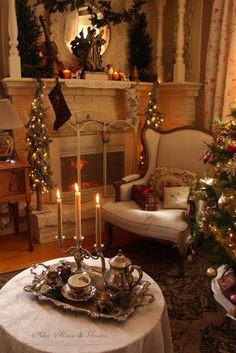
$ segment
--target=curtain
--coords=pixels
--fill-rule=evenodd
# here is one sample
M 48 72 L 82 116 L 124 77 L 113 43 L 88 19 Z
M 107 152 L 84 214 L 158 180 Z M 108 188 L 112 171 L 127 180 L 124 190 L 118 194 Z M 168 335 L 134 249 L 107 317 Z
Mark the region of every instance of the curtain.
M 205 129 L 214 130 L 213 122 L 215 118 L 219 119 L 223 121 L 227 120 L 227 116 L 230 112 L 230 104 L 236 96 L 236 0 L 214 0 L 213 4 L 206 60 L 205 91 Z

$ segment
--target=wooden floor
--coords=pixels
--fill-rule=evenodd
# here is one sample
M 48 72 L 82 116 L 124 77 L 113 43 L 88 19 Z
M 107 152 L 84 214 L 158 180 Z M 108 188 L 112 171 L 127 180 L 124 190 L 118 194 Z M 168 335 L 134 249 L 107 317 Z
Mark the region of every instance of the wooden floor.
M 57 242 L 55 242 L 44 244 L 40 244 L 35 241 L 34 244 L 34 250 L 31 252 L 28 251 L 28 237 L 27 233 L 17 233 L 19 234 L 8 235 L 4 235 L 0 237 L 0 274 L 4 273 L 18 270 L 23 269 L 29 267 L 33 264 L 55 258 L 65 256 L 69 256 L 69 254 L 62 253 L 58 246 Z M 137 241 L 139 239 L 133 235 L 129 233 L 124 233 L 114 230 L 114 239 L 113 246 L 120 246 Z M 86 236 L 83 242 L 83 247 L 90 251 L 94 251 L 93 245 L 95 241 L 94 235 Z M 67 239 L 64 244 L 66 249 L 74 243 L 73 239 Z M 103 241 L 106 246 L 108 239 L 103 235 Z

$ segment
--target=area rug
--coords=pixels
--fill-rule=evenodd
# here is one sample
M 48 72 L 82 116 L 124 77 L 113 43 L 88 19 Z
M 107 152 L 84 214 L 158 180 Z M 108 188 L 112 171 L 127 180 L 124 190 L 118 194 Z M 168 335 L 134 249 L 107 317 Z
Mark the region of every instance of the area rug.
M 124 246 L 122 250 L 125 256 L 129 257 L 134 264 L 141 266 L 144 271 L 157 281 L 161 288 L 167 304 L 175 353 L 236 353 L 236 321 L 225 316 L 225 311 L 214 299 L 210 287 L 210 280 L 206 275 L 206 270 L 208 267 L 208 258 L 207 254 L 203 252 L 199 252 L 194 263 L 187 264 L 184 276 L 179 277 L 176 264 L 177 260 L 177 255 L 175 250 L 169 246 L 146 240 Z M 17 272 L 0 275 L 0 287 L 16 274 Z M 118 249 L 112 249 L 105 252 L 105 256 L 111 257 L 117 254 Z

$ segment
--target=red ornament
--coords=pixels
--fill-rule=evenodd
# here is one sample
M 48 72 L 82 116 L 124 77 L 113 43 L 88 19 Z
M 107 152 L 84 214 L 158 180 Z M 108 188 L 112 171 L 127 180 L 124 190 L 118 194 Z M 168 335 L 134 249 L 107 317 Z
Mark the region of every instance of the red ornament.
M 236 146 L 228 145 L 227 147 L 227 151 L 232 155 L 234 155 L 234 154 L 236 151 Z
M 229 300 L 232 302 L 230 303 L 236 304 L 236 293 L 232 293 L 229 297 Z

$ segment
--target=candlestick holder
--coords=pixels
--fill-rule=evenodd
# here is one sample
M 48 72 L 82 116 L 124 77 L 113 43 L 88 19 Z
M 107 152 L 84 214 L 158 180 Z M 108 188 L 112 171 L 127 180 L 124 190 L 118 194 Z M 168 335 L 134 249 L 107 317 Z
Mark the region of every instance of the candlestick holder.
M 105 272 L 106 268 L 105 263 L 105 259 L 103 254 L 102 249 L 104 245 L 99 246 L 95 243 L 94 245 L 96 252 L 95 254 L 90 253 L 87 249 L 83 248 L 82 243 L 82 242 L 84 238 L 85 237 L 81 236 L 79 238 L 75 237 L 73 238 L 75 241 L 75 245 L 70 247 L 66 249 L 63 246 L 65 236 L 60 237 L 56 236 L 57 241 L 61 251 L 65 253 L 70 253 L 70 255 L 74 256 L 74 258 L 76 265 L 76 269 L 72 272 L 77 273 L 81 273 L 86 271 L 86 267 L 84 263 L 84 259 L 90 259 L 96 260 L 101 259 L 101 268 L 103 275 Z

